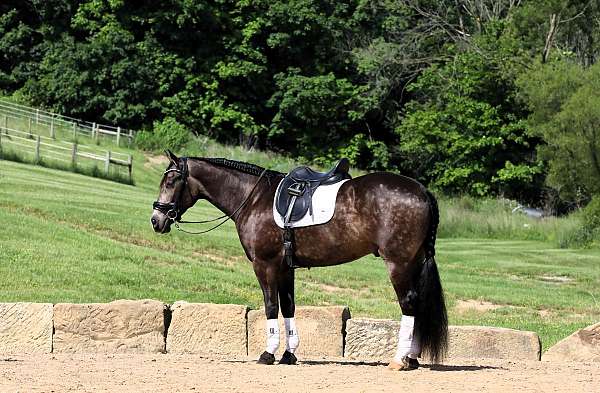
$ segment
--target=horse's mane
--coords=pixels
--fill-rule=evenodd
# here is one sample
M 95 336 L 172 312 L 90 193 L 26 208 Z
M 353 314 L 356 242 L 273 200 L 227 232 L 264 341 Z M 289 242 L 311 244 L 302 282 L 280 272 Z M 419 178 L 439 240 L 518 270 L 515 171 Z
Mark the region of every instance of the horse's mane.
M 230 168 L 238 171 L 256 176 L 260 176 L 265 170 L 265 168 L 254 164 L 222 158 L 193 157 L 192 157 L 193 159 L 207 162 L 214 165 L 222 167 Z M 266 169 L 264 176 L 268 177 L 283 176 L 284 174 L 280 172 Z

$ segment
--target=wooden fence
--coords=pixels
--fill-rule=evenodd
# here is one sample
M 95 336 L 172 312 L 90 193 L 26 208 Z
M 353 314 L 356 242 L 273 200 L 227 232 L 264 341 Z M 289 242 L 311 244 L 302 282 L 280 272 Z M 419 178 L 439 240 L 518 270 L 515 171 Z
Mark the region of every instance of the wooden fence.
M 23 151 L 33 156 L 34 163 L 39 163 L 42 159 L 59 162 L 64 166 L 75 168 L 91 164 L 96 167 L 102 166 L 105 174 L 109 176 L 111 165 L 126 168 L 129 182 L 132 182 L 132 156 L 128 154 L 113 152 L 109 150 L 100 150 L 94 147 L 73 142 L 61 141 L 55 139 L 53 123 L 48 124 L 50 136 L 44 136 L 39 133 L 34 133 L 30 118 L 28 122 L 28 130 L 20 130 L 15 127 L 9 127 L 9 116 L 0 116 L 0 151 L 6 146 L 10 146 L 14 149 Z
M 59 127 L 63 129 L 71 130 L 73 139 L 76 140 L 78 136 L 87 136 L 97 141 L 101 138 L 111 140 L 119 146 L 125 139 L 130 146 L 135 134 L 133 130 L 90 122 L 54 113 L 47 111 L 18 104 L 5 100 L 0 99 L 0 115 L 4 115 L 10 118 L 22 119 L 29 124 L 30 131 L 33 124 L 46 126 L 50 131 L 50 136 L 54 138 L 56 129 Z

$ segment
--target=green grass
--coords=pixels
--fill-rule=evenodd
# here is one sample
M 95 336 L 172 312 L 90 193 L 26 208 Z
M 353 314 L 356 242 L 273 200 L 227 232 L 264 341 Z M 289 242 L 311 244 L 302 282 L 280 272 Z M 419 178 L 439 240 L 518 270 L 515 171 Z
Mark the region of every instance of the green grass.
M 0 301 L 71 302 L 103 302 L 121 298 L 153 298 L 167 302 L 180 301 L 246 304 L 256 308 L 262 306 L 262 296 L 250 264 L 246 259 L 234 229 L 230 223 L 203 236 L 191 236 L 176 231 L 162 236 L 154 234 L 149 223 L 151 208 L 164 164 L 149 164 L 141 153 L 136 153 L 136 187 L 55 170 L 0 160 Z M 451 238 L 447 227 L 445 237 L 437 240 L 437 259 L 447 297 L 451 323 L 502 326 L 539 332 L 545 349 L 578 328 L 600 321 L 600 249 L 578 250 L 560 249 L 549 242 L 536 240 L 491 240 L 469 234 L 469 238 Z M 297 296 L 298 305 L 349 304 L 353 317 L 399 318 L 400 311 L 381 259 L 370 256 L 343 266 L 297 271 Z M 467 298 L 485 301 L 501 306 L 493 311 L 461 311 L 454 306 Z M 185 215 L 192 220 L 214 217 L 220 213 L 204 201 Z M 553 277 L 562 278 L 563 282 L 553 282 Z

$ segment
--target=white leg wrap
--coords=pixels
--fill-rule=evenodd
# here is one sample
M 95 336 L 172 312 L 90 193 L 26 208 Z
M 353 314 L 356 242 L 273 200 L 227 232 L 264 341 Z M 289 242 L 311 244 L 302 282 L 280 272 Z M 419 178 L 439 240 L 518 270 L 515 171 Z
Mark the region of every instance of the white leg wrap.
M 284 318 L 285 327 L 286 333 L 286 351 L 293 353 L 295 352 L 299 345 L 299 337 L 294 317 L 290 318 Z
M 401 324 L 398 336 L 398 344 L 396 354 L 393 359 L 397 362 L 400 363 L 404 357 L 408 356 L 414 359 L 420 356 L 421 349 L 420 348 L 420 343 L 418 339 L 414 334 L 414 317 L 403 315 L 401 319 Z
M 266 351 L 274 355 L 279 347 L 280 337 L 278 319 L 266 319 Z

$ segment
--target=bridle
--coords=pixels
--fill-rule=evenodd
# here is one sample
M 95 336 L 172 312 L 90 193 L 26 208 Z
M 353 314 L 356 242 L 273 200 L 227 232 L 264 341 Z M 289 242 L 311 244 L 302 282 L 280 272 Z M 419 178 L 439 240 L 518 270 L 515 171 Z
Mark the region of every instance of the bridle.
M 173 223 L 178 230 L 190 234 L 201 234 L 209 232 L 217 228 L 235 216 L 246 204 L 262 178 L 268 170 L 266 169 L 263 170 L 257 181 L 244 200 L 240 205 L 231 215 L 225 214 L 219 217 L 210 220 L 194 221 L 181 221 L 182 213 L 180 209 L 181 201 L 184 189 L 187 189 L 191 199 L 194 199 L 188 186 L 189 171 L 188 166 L 187 157 L 181 157 L 177 167 L 169 168 L 163 173 L 163 177 L 170 172 L 175 172 L 179 174 L 183 182 L 182 188 L 174 202 L 166 203 L 157 200 L 153 204 L 153 209 L 157 210 L 166 215 L 169 220 Z M 193 232 L 185 230 L 178 225 L 181 223 L 199 224 L 212 222 L 222 220 L 222 221 L 208 230 Z
M 183 192 L 182 188 L 175 202 L 165 203 L 158 201 L 158 200 L 153 203 L 153 209 L 161 212 L 167 216 L 167 218 L 174 222 L 180 221 L 181 216 L 180 207 Z M 183 187 L 188 189 L 191 198 L 191 193 L 188 187 L 188 178 L 189 174 L 187 162 L 187 158 L 183 157 L 176 167 L 167 169 L 163 174 L 163 176 L 171 172 L 175 172 L 179 174 L 183 181 Z

